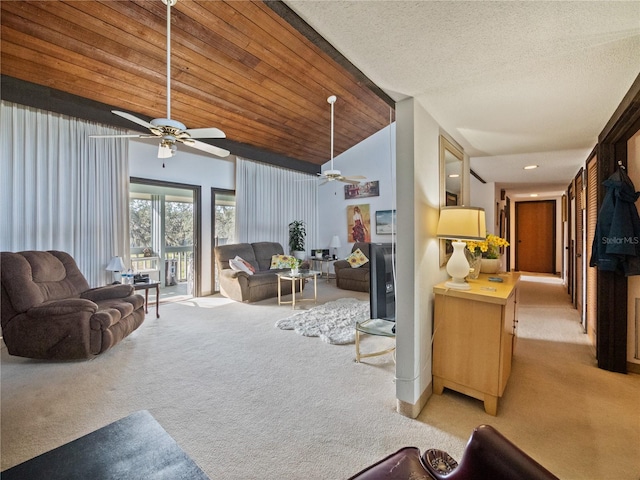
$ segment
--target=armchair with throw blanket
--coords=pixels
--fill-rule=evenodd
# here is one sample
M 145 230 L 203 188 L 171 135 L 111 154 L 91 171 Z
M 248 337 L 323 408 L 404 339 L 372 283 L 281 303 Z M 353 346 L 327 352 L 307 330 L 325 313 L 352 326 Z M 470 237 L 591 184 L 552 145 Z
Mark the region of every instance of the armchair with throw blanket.
M 0 252 L 1 301 L 1 322 L 3 338 L 11 355 L 41 359 L 77 359 L 90 358 L 105 351 L 115 345 L 139 327 L 144 321 L 144 298 L 134 293 L 133 285 L 112 285 L 90 289 L 88 283 L 69 254 L 59 251 L 25 251 L 17 253 Z

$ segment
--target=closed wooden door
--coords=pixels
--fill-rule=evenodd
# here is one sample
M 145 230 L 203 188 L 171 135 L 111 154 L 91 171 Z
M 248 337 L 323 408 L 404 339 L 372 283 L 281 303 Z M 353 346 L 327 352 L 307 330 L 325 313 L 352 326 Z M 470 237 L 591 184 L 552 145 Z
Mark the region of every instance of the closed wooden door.
M 553 199 L 548 201 L 516 202 L 516 270 L 522 271 L 544 273 L 555 273 L 555 221 L 556 203 Z

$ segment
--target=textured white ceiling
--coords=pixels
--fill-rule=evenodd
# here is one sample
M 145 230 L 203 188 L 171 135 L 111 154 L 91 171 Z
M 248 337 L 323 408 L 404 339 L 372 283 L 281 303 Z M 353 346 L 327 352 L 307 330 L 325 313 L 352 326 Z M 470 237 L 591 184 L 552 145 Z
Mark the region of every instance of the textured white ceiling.
M 507 185 L 538 184 L 566 185 L 576 173 L 597 141 L 597 137 L 640 72 L 640 2 L 586 1 L 337 1 L 285 0 L 287 4 L 374 82 L 397 100 L 410 96 L 416 98 L 436 120 L 472 157 L 471 166 L 483 179 Z M 521 169 L 523 158 L 528 163 L 546 164 L 532 175 Z

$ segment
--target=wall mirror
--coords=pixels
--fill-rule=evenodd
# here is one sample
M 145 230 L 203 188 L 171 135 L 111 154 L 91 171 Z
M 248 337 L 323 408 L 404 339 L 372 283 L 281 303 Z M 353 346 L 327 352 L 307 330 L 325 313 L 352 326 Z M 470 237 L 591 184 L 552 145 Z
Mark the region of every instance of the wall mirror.
M 463 172 L 464 158 L 462 150 L 456 146 L 443 136 L 440 136 L 439 156 L 440 196 L 440 207 L 449 206 L 463 205 Z M 440 240 L 440 266 L 445 265 L 453 250 L 450 240 Z

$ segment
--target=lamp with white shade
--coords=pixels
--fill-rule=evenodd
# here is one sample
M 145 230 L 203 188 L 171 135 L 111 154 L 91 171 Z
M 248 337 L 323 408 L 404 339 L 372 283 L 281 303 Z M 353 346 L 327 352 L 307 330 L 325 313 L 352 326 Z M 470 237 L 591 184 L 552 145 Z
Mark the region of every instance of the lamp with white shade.
M 114 282 L 121 282 L 121 272 L 125 271 L 125 266 L 123 261 L 120 256 L 113 256 L 106 268 L 107 271 L 113 272 L 113 276 Z
M 333 253 L 333 258 L 336 259 L 337 257 L 337 248 L 341 248 L 341 243 L 339 237 L 336 235 L 334 235 L 331 241 L 329 246 L 334 250 Z
M 446 271 L 453 278 L 445 283 L 446 287 L 462 290 L 467 290 L 471 288 L 469 284 L 465 282 L 465 278 L 469 273 L 470 267 L 464 252 L 466 245 L 465 240 L 483 241 L 486 237 L 486 225 L 484 209 L 473 207 L 455 206 L 451 207 L 441 207 L 440 216 L 436 233 L 439 238 L 452 240 L 453 252 L 447 264 Z

